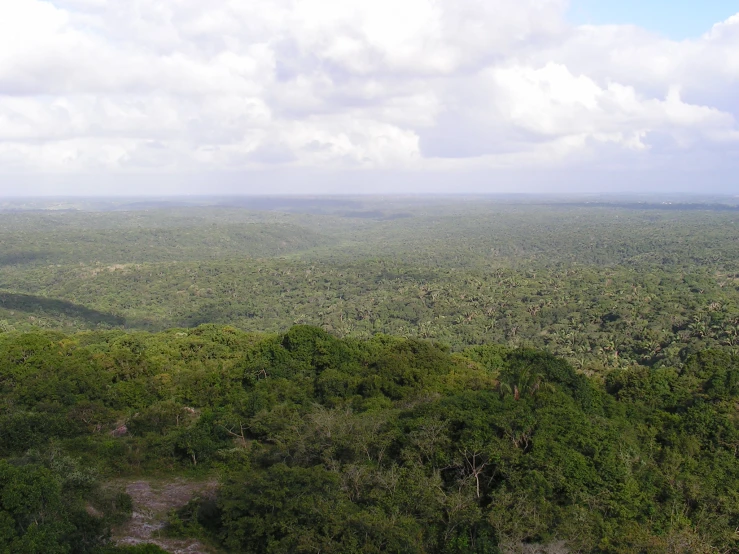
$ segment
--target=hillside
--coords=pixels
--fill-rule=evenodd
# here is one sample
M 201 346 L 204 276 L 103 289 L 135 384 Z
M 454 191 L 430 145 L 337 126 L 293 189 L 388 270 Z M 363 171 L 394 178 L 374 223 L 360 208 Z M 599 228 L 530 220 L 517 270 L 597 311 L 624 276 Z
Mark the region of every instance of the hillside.
M 739 399 L 739 358 L 728 348 L 691 354 L 682 371 L 626 369 L 610 371 L 602 384 L 579 374 L 565 361 L 535 350 L 482 344 L 457 354 L 436 343 L 378 335 L 367 341 L 336 338 L 315 327 L 298 326 L 281 335 L 248 334 L 230 327 L 208 326 L 157 333 L 98 332 L 69 335 L 46 332 L 0 335 L 0 439 L 3 534 L 12 550 L 51 548 L 47 552 L 98 552 L 105 542 L 105 527 L 126 521 L 127 495 L 99 486 L 115 475 L 218 475 L 220 483 L 215 499 L 191 503 L 172 516 L 163 534 L 199 537 L 227 552 L 510 552 L 536 542 L 562 552 L 706 552 L 733 550 L 739 521 L 736 404 Z

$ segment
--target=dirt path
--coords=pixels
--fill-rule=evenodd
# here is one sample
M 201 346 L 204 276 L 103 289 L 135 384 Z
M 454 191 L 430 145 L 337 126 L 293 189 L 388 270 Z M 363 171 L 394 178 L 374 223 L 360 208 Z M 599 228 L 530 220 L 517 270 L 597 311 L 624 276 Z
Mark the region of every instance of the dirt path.
M 113 539 L 119 545 L 134 545 L 144 543 L 152 543 L 172 554 L 212 554 L 216 552 L 195 539 L 174 539 L 160 537 L 158 531 L 164 528 L 170 511 L 182 507 L 195 497 L 201 497 L 213 494 L 217 485 L 216 480 L 194 482 L 183 479 L 177 479 L 170 481 L 148 480 L 138 480 L 125 483 L 125 490 L 132 497 L 133 511 L 131 520 L 113 531 Z

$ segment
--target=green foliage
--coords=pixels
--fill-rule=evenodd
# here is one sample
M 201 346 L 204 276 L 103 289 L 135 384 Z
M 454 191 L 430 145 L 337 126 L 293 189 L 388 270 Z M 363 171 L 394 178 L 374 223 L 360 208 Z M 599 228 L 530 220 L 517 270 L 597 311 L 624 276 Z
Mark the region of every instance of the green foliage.
M 409 218 L 352 218 L 329 203 L 317 213 L 260 213 L 236 209 L 189 208 L 118 213 L 0 213 L 0 251 L 13 253 L 0 258 L 0 334 L 33 328 L 82 329 L 124 328 L 154 330 L 218 323 L 255 331 L 286 332 L 293 324 L 308 324 L 340 336 L 368 339 L 378 333 L 443 341 L 457 350 L 484 343 L 545 349 L 583 370 L 600 373 L 635 365 L 681 368 L 688 353 L 724 346 L 739 347 L 739 254 L 736 241 L 737 222 L 733 210 L 687 206 L 562 205 L 427 200 L 396 205 Z M 129 361 L 111 353 L 121 379 L 130 371 L 151 371 L 135 363 L 135 348 Z M 193 343 L 191 351 L 205 362 L 219 351 L 199 352 Z M 378 214 L 388 210 L 374 199 L 365 200 Z
M 73 459 L 63 457 L 46 461 L 51 463 L 51 469 L 40 464 L 25 462 L 16 466 L 0 459 L 0 551 L 14 553 L 93 553 L 107 543 L 109 535 L 105 519 L 91 515 L 84 509 L 82 498 L 95 487 L 94 476 L 79 467 Z
M 446 200 L 369 210 L 373 217 L 353 217 L 348 206 L 311 205 L 308 213 L 280 214 L 205 207 L 123 214 L 0 213 L 0 552 L 158 552 L 154 545 L 119 549 L 108 544 L 109 528 L 131 515 L 131 498 L 98 484 L 109 476 L 158 472 L 217 472 L 222 481 L 216 498 L 195 501 L 172 515 L 168 534 L 201 537 L 236 552 L 513 552 L 541 545 L 581 552 L 730 552 L 738 550 L 739 428 L 739 272 L 735 214 L 730 211 L 639 209 L 611 206 L 462 203 Z
M 109 473 L 220 468 L 224 477 L 216 500 L 207 499 L 171 516 L 169 534 L 202 536 L 239 552 L 295 552 L 315 550 L 342 552 L 494 552 L 526 543 L 565 543 L 580 551 L 621 552 L 680 540 L 732 549 L 739 510 L 732 491 L 739 485 L 736 356 L 730 348 L 701 351 L 686 357 L 682 369 L 635 367 L 613 369 L 602 382 L 584 376 L 565 361 L 535 349 L 480 345 L 458 354 L 436 343 L 378 335 L 371 340 L 339 339 L 320 329 L 300 325 L 281 335 L 250 335 L 225 327 L 208 326 L 194 330 L 132 335 L 104 332 L 75 335 L 11 335 L 2 340 L 6 352 L 21 353 L 2 365 L 5 407 L 0 415 L 3 455 L 20 463 L 3 465 L 8 491 L 2 530 L 16 544 L 51 542 L 96 548 L 105 544 L 107 526 L 131 513 L 126 495 L 98 488 L 98 472 Z M 87 515 L 82 503 L 94 505 L 103 518 Z M 28 526 L 44 514 L 44 532 Z M 90 382 L 90 398 L 80 391 Z

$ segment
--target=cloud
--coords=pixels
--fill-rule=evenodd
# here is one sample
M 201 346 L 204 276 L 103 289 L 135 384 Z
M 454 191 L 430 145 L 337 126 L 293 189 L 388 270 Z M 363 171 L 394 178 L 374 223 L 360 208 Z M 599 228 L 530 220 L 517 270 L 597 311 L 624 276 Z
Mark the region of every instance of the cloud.
M 198 174 L 259 171 L 382 172 L 421 180 L 430 172 L 540 171 L 552 168 L 581 171 L 599 167 L 669 171 L 679 166 L 734 168 L 739 137 L 739 14 L 714 26 L 698 39 L 674 42 L 633 26 L 572 26 L 565 21 L 566 0 L 285 0 L 209 1 L 5 0 L 0 7 L 0 174 L 42 174 L 77 175 Z

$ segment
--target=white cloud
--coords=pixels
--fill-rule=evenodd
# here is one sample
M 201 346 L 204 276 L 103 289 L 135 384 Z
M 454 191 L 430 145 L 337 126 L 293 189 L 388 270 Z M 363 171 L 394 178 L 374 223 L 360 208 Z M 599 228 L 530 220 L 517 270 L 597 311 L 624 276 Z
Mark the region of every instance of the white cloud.
M 124 3 L 102 0 L 5 0 L 0 6 L 0 173 L 184 173 L 283 168 L 330 170 L 449 170 L 583 168 L 599 165 L 667 169 L 677 160 L 681 164 L 717 159 L 729 169 L 739 141 L 739 15 L 716 24 L 698 39 L 674 43 L 633 26 L 569 26 L 565 20 L 566 0 L 215 0 L 205 3 L 195 0 L 131 0 Z
M 733 116 L 713 108 L 683 102 L 677 89 L 672 88 L 664 99 L 643 97 L 632 87 L 613 82 L 602 88 L 592 79 L 583 75 L 574 75 L 563 65 L 550 63 L 541 68 L 515 66 L 490 70 L 491 89 L 497 100 L 498 111 L 502 119 L 513 125 L 543 136 L 586 135 L 605 137 L 611 136 L 626 147 L 635 146 L 640 149 L 645 148 L 640 140 L 633 140 L 651 131 L 675 128 L 705 135 L 723 130 L 729 132 L 734 126 Z

